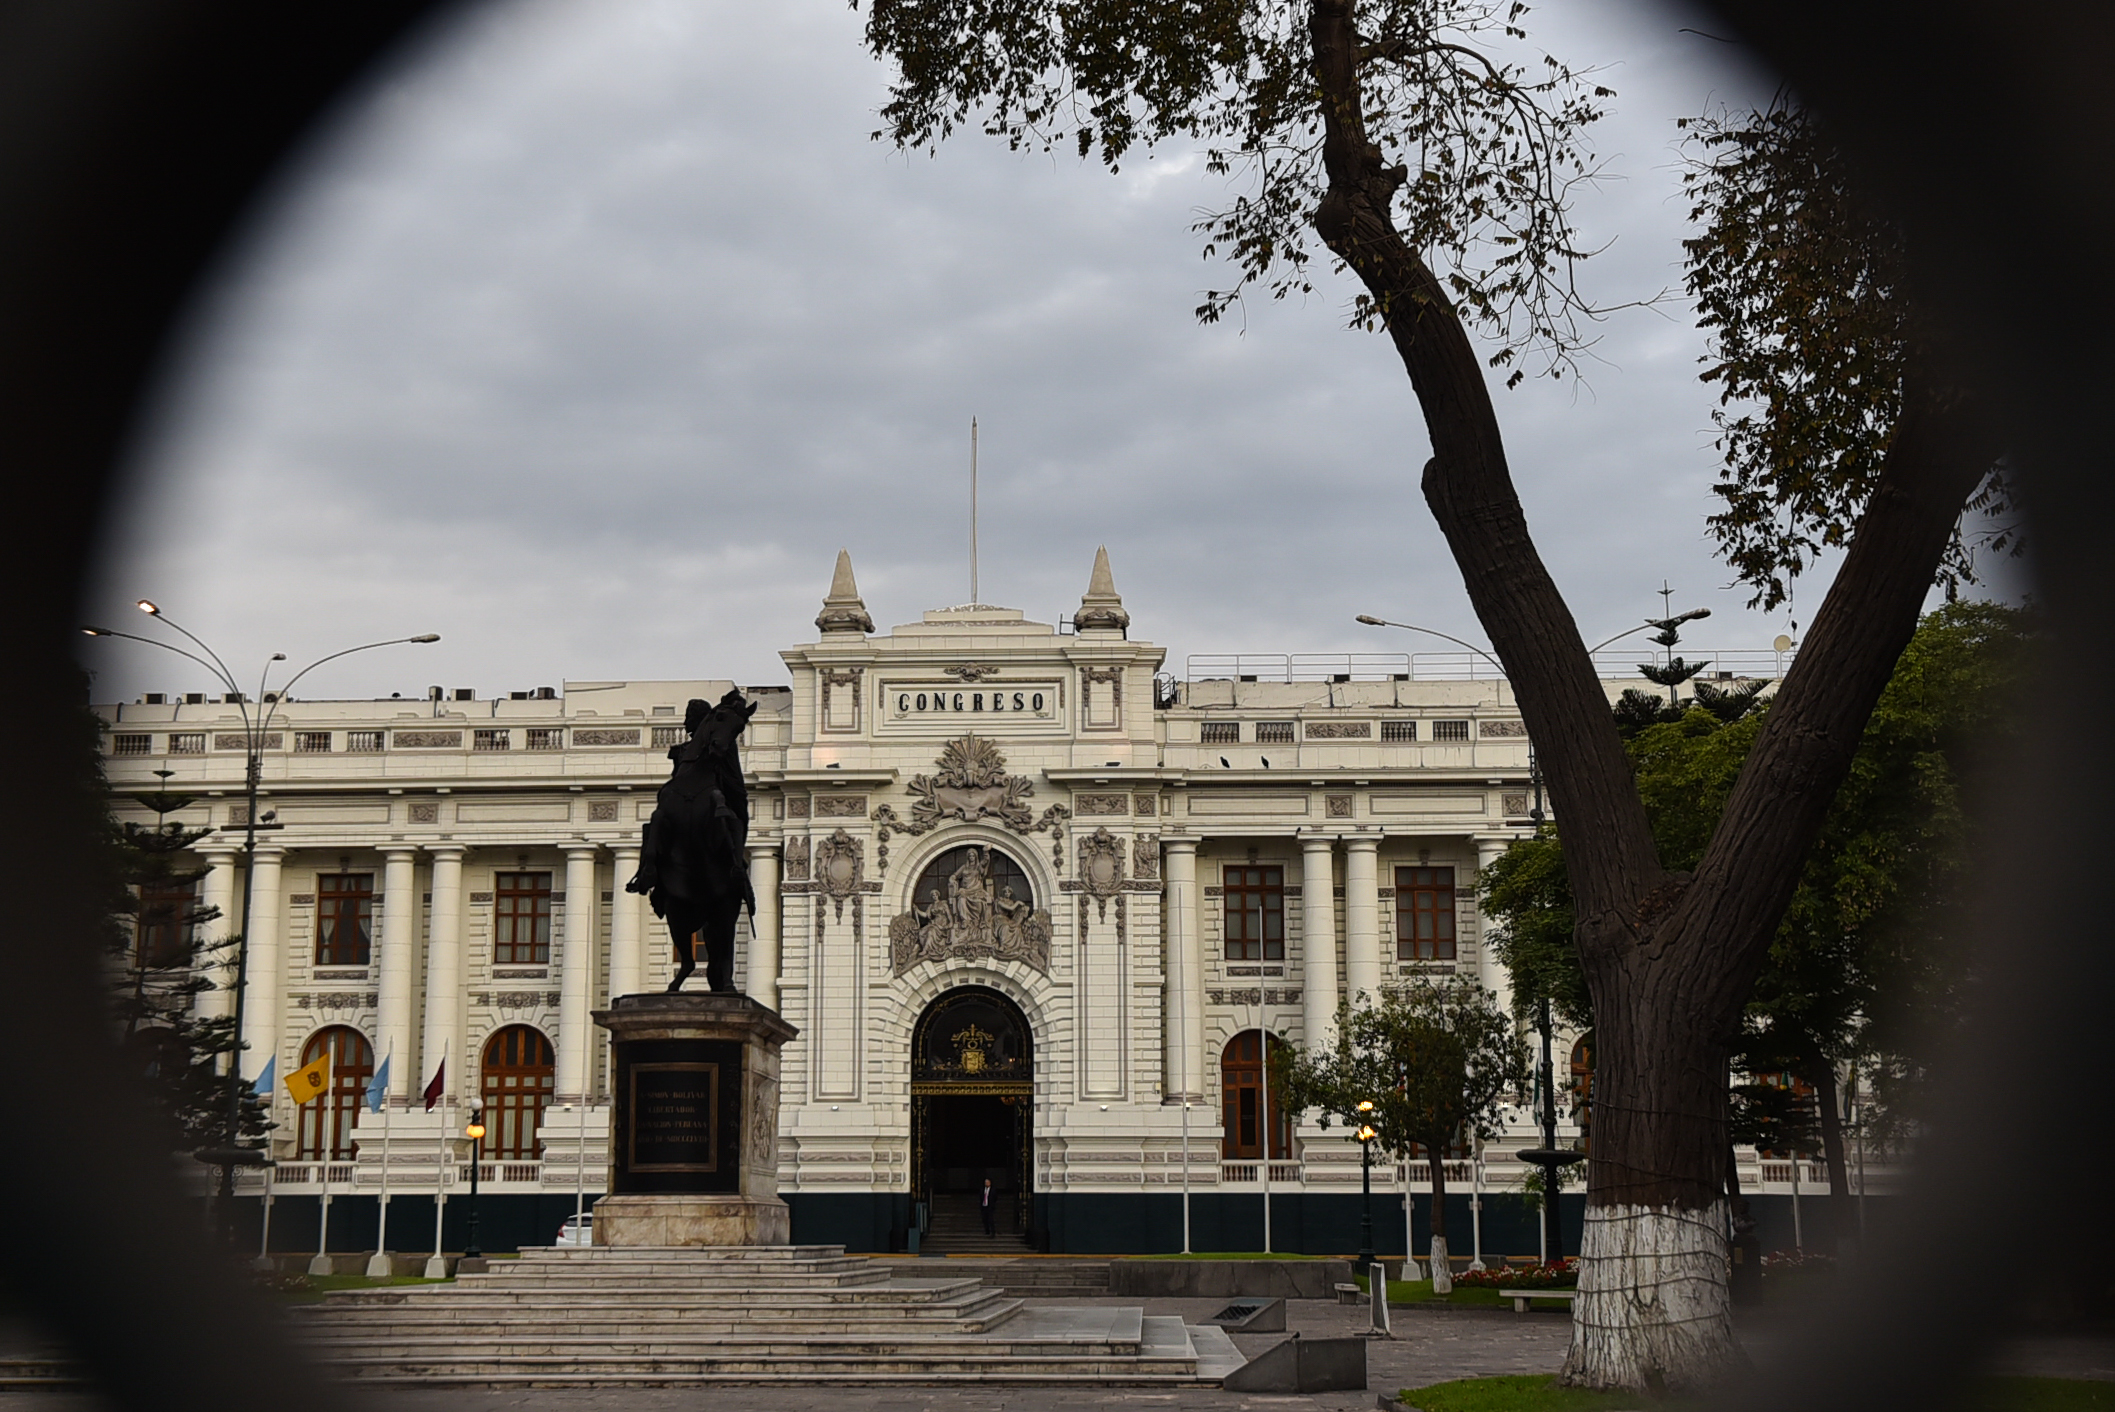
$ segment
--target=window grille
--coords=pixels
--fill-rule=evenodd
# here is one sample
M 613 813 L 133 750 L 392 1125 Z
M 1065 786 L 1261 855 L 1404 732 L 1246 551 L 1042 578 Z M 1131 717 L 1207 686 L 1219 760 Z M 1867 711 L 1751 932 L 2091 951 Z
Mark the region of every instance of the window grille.
M 655 726 L 652 730 L 652 745 L 657 748 L 673 747 L 684 743 L 686 738 L 681 726 Z
M 383 751 L 385 744 L 385 733 L 380 730 L 356 730 L 347 732 L 347 752 L 372 753 Z
M 173 754 L 204 754 L 206 749 L 206 740 L 204 732 L 171 733 L 168 743 L 168 753 Z
M 508 751 L 511 747 L 511 730 L 487 728 L 473 730 L 473 752 Z
M 1382 722 L 1381 739 L 1385 742 L 1413 742 L 1417 740 L 1417 723 L 1413 720 L 1391 720 Z
M 1218 722 L 1205 722 L 1201 728 L 1201 739 L 1203 744 L 1240 744 L 1240 723 L 1232 721 L 1220 721 Z
M 328 731 L 296 731 L 295 736 L 295 749 L 297 753 L 329 753 L 332 748 L 332 733 Z
M 1266 721 L 1256 723 L 1255 739 L 1258 744 L 1292 744 L 1295 739 L 1295 723 L 1291 721 Z
M 532 728 L 527 730 L 527 749 L 534 751 L 562 750 L 564 744 L 562 728 Z
M 1470 739 L 1469 722 L 1465 720 L 1439 720 L 1432 723 L 1432 740 L 1436 742 L 1445 741 L 1465 742 Z
M 112 738 L 112 754 L 120 756 L 142 756 L 151 754 L 152 736 L 148 734 L 118 734 Z

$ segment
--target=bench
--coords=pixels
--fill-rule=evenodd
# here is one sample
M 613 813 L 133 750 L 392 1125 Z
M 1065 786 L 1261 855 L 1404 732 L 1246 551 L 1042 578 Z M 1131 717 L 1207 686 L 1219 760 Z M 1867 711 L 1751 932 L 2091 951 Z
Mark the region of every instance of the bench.
M 1333 1286 L 1333 1292 L 1339 1305 L 1356 1305 L 1362 1302 L 1365 1296 L 1356 1283 L 1338 1283 Z
M 1502 1297 L 1510 1300 L 1515 1313 L 1526 1313 L 1531 1300 L 1560 1300 L 1568 1304 L 1576 1298 L 1577 1289 L 1523 1289 L 1501 1291 Z

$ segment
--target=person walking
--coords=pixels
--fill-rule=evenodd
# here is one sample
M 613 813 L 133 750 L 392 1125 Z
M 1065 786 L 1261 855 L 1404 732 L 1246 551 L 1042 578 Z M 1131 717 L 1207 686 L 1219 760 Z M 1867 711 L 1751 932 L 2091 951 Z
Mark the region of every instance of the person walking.
M 995 1215 L 995 1193 L 991 1179 L 986 1177 L 981 1193 L 981 1211 L 984 1230 L 987 1236 L 996 1236 Z

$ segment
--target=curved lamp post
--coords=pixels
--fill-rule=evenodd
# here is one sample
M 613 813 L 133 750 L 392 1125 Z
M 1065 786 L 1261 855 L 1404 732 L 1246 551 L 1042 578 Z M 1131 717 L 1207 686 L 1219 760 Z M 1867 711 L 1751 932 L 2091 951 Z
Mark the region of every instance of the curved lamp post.
M 436 643 L 440 634 L 429 633 L 359 645 L 326 655 L 301 668 L 273 694 L 265 690 L 273 663 L 287 661 L 285 653 L 271 653 L 260 672 L 256 715 L 231 670 L 208 644 L 165 614 L 152 600 L 140 599 L 135 606 L 193 643 L 204 656 L 165 641 L 92 625 L 81 628 L 84 635 L 137 642 L 170 651 L 206 668 L 226 689 L 228 700 L 237 705 L 243 722 L 246 749 L 245 788 L 244 882 L 233 985 L 233 1030 L 235 1046 L 230 1055 L 227 1127 L 224 1146 L 201 1151 L 198 1158 L 221 1169 L 221 1199 L 232 1202 L 234 1167 L 265 1163 L 264 1151 L 240 1145 L 243 1033 L 249 933 L 251 922 L 259 789 L 264 736 L 279 706 L 293 686 L 317 667 L 350 654 L 392 645 Z

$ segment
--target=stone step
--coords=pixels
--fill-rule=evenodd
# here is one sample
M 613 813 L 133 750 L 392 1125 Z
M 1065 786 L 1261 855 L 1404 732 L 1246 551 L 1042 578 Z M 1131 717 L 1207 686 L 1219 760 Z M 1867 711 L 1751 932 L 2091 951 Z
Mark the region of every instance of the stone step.
M 1144 1362 L 1132 1359 L 1057 1359 L 970 1359 L 888 1363 L 859 1359 L 798 1358 L 739 1361 L 661 1359 L 585 1364 L 573 1359 L 548 1360 L 529 1366 L 456 1363 L 364 1364 L 342 1361 L 329 1365 L 342 1376 L 369 1385 L 515 1387 L 677 1387 L 721 1384 L 891 1386 L 950 1384 L 1053 1387 L 1172 1387 L 1216 1385 L 1220 1376 L 1201 1376 L 1193 1359 Z
M 335 1292 L 322 1302 L 297 1307 L 297 1317 L 388 1317 L 409 1311 L 438 1309 L 506 1311 L 510 1317 L 533 1317 L 538 1311 L 587 1316 L 610 1310 L 649 1310 L 673 1315 L 738 1307 L 777 1311 L 830 1310 L 873 1307 L 942 1308 L 1000 1295 L 1005 1292 L 974 1279 L 937 1283 L 926 1289 L 881 1285 L 863 1288 L 808 1291 L 747 1291 L 736 1297 L 716 1297 L 714 1292 L 691 1289 L 598 1290 L 579 1292 L 478 1290 L 439 1299 L 428 1293 L 390 1296 L 387 1290 Z
M 506 1337 L 554 1335 L 605 1338 L 627 1338 L 676 1330 L 701 1334 L 782 1334 L 792 1327 L 803 1333 L 886 1333 L 903 1330 L 980 1332 L 996 1328 L 1022 1309 L 1024 1302 L 993 1293 L 989 1298 L 959 1305 L 822 1311 L 748 1310 L 627 1310 L 568 1317 L 554 1313 L 538 1317 L 511 1317 L 497 1325 L 482 1311 L 435 1310 L 379 1317 L 347 1315 L 304 1322 L 306 1338 L 354 1342 L 446 1335 L 458 1339 L 465 1327 L 499 1327 Z
M 717 1270 L 708 1267 L 686 1270 L 528 1272 L 520 1274 L 474 1274 L 457 1277 L 456 1286 L 465 1289 L 491 1288 L 526 1289 L 589 1289 L 599 1287 L 636 1288 L 663 1285 L 683 1287 L 713 1286 L 732 1290 L 786 1288 L 853 1287 L 885 1282 L 888 1272 L 875 1269 L 836 1271 L 811 1274 Z

